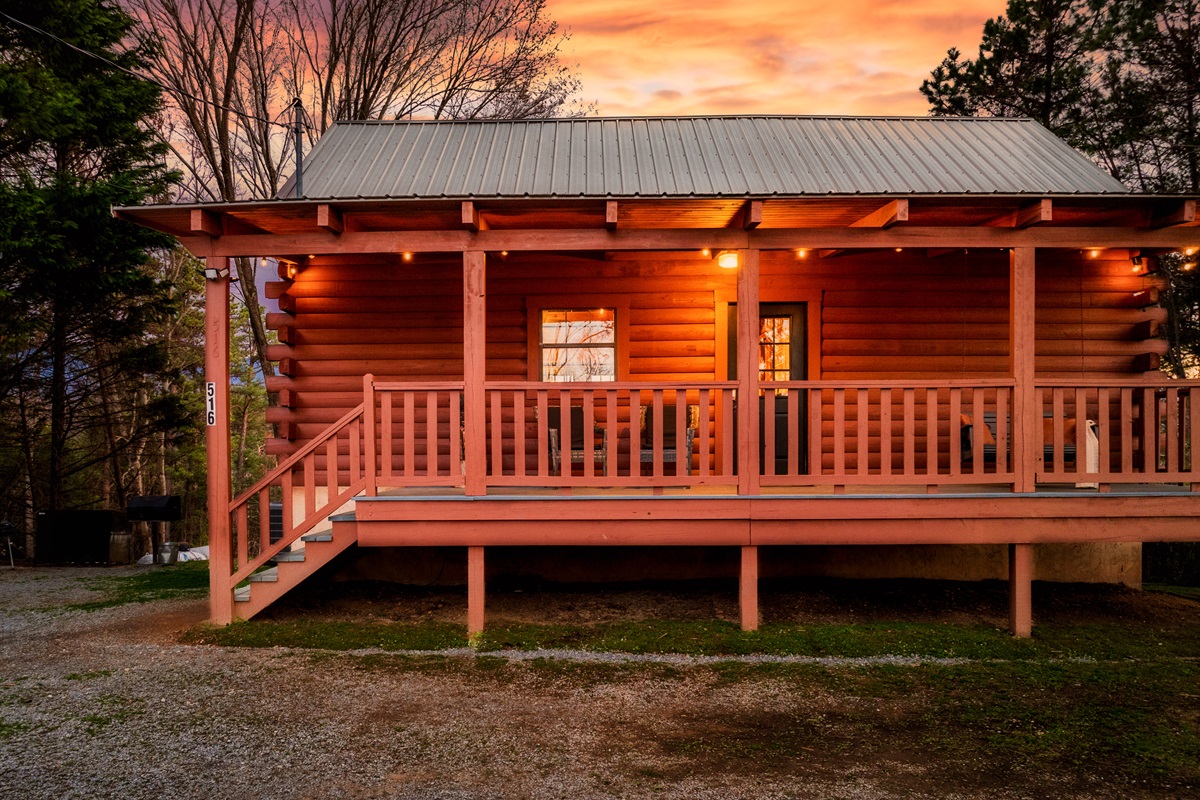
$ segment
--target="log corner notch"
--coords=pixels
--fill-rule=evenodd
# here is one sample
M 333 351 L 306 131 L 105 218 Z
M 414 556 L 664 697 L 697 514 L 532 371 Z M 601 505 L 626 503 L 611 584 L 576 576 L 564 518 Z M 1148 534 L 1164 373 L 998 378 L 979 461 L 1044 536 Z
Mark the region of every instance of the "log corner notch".
M 858 228 L 889 228 L 897 224 L 907 222 L 909 218 L 909 199 L 898 199 L 889 202 L 878 209 L 851 223 L 847 227 Z
M 340 235 L 345 229 L 345 225 L 342 213 L 337 207 L 327 204 L 319 204 L 317 207 L 317 226 L 322 229 L 335 235 Z
M 219 238 L 223 233 L 223 227 L 221 217 L 208 210 L 197 208 L 193 208 L 190 214 L 190 231 L 194 234 L 200 234 Z
M 1179 201 L 1169 207 L 1156 210 L 1153 214 L 1149 226 L 1156 229 L 1172 227 L 1197 225 L 1197 201 L 1193 199 Z
M 488 229 L 488 225 L 473 201 L 462 201 L 461 208 L 461 223 L 463 228 L 473 233 L 477 233 Z

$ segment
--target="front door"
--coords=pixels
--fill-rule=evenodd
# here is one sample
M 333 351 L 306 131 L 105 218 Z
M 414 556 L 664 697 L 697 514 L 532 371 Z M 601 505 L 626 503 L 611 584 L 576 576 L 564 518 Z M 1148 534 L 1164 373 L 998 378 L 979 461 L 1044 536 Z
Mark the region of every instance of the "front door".
M 760 307 L 759 342 L 760 420 L 760 468 L 765 467 L 764 417 L 766 413 L 775 413 L 774 438 L 775 444 L 774 475 L 788 474 L 788 453 L 796 451 L 800 473 L 807 472 L 806 396 L 801 392 L 798 410 L 799 427 L 796 441 L 788 441 L 787 390 L 770 388 L 769 384 L 773 382 L 806 380 L 807 376 L 806 353 L 806 303 L 762 303 Z M 737 380 L 736 305 L 729 306 L 728 379 Z

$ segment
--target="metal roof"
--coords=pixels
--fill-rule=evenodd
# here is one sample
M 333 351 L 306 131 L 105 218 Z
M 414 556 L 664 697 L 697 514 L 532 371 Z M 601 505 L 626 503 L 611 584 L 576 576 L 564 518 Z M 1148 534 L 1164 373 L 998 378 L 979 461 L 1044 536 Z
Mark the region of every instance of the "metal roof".
M 917 118 L 873 118 L 762 116 L 598 118 L 519 121 L 339 121 L 326 132 L 304 162 L 304 197 L 316 199 L 389 198 L 512 198 L 745 197 L 881 194 L 1127 194 L 1127 188 L 1036 122 L 1028 119 L 923 117 Z M 294 184 L 289 180 L 279 197 L 294 197 Z

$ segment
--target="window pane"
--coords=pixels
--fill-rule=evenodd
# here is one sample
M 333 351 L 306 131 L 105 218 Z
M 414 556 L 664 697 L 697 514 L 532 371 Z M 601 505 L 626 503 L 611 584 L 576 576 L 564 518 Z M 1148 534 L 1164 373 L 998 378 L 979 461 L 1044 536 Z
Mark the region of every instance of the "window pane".
M 615 349 L 609 345 L 604 347 L 547 347 L 542 349 L 542 380 L 553 382 L 582 381 L 615 381 Z
M 563 344 L 588 345 L 593 344 L 615 344 L 615 311 L 611 309 L 591 309 L 587 310 L 542 310 L 541 340 L 544 345 Z

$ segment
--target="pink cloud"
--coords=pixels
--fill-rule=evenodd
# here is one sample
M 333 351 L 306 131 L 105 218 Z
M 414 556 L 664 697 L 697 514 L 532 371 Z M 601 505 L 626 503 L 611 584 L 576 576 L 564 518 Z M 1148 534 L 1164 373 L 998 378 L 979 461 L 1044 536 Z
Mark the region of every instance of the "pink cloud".
M 600 114 L 794 113 L 799 114 L 926 114 L 927 104 L 919 93 L 920 83 L 953 46 L 971 54 L 976 49 L 984 19 L 1003 13 L 1006 0 L 958 0 L 949 12 L 944 0 L 766 0 L 755 3 L 714 3 L 701 0 L 658 0 L 648 9 L 645 0 L 550 0 L 551 15 L 572 34 L 564 52 L 566 62 L 578 65 L 585 100 L 596 100 Z

